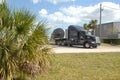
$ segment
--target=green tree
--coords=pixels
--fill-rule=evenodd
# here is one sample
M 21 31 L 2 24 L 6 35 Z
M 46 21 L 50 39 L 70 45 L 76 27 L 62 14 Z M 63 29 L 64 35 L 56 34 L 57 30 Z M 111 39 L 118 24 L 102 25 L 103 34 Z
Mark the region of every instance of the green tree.
M 90 24 L 89 28 L 92 29 L 92 33 L 94 36 L 95 32 L 95 28 L 96 29 L 98 25 L 97 24 L 97 20 L 91 20 L 89 24 Z
M 86 24 L 83 24 L 84 29 L 88 31 L 89 31 L 89 29 L 88 24 L 84 23 Z
M 84 29 L 88 31 L 89 31 L 93 30 L 92 31 L 93 36 L 95 33 L 95 29 L 96 29 L 98 25 L 97 24 L 97 20 L 92 20 L 88 23 L 90 24 L 85 24 L 87 23 L 83 24 Z
M 40 73 L 46 69 L 49 65 L 50 61 L 49 62 L 50 57 L 49 54 L 51 51 L 49 47 L 48 46 L 49 43 L 48 40 L 46 33 L 46 25 L 42 22 L 40 22 L 36 25 L 34 24 L 36 20 L 36 16 L 32 14 L 27 10 L 19 10 L 13 11 L 15 10 L 10 10 L 6 3 L 5 2 L 0 4 L 0 80 L 10 80 L 19 76 L 22 77 L 25 75 L 34 76 Z

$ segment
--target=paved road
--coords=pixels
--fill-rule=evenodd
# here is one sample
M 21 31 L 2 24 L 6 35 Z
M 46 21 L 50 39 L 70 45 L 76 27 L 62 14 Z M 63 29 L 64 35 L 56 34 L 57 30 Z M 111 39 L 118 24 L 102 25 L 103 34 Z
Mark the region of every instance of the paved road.
M 77 46 L 71 47 L 67 47 L 61 46 L 51 45 L 52 48 L 55 53 L 94 53 L 98 52 L 96 53 L 107 52 L 120 52 L 120 46 L 99 46 L 98 48 L 88 49 L 84 48 L 79 46 L 78 48 Z

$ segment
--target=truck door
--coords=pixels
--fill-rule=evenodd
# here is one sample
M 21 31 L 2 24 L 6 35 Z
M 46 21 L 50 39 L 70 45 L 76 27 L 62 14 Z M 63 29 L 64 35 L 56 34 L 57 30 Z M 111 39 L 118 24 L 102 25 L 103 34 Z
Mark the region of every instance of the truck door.
M 83 44 L 85 39 L 83 33 L 81 32 L 79 32 L 79 39 L 81 44 Z

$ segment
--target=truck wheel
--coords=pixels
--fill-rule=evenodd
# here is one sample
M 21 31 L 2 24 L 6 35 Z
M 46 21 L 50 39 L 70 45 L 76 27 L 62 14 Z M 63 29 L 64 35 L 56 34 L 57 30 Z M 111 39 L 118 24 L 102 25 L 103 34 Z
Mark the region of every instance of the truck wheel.
M 90 43 L 86 42 L 85 44 L 84 42 L 84 47 L 86 48 L 90 48 Z

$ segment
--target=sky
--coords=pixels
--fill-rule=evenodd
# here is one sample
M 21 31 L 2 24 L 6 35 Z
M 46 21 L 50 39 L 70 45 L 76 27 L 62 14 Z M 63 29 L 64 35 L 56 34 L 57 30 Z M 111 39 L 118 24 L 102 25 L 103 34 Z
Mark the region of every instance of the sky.
M 89 23 L 90 20 L 94 19 L 98 20 L 98 24 L 99 24 L 100 10 L 100 4 L 102 4 L 102 23 L 115 22 L 120 22 L 120 0 L 7 0 L 7 2 L 9 5 L 11 9 L 27 9 L 31 11 L 33 13 L 37 15 L 37 18 L 36 23 L 42 20 L 43 21 L 47 22 L 49 28 L 50 27 L 52 29 L 58 28 L 58 27 L 62 28 L 66 28 L 70 25 L 78 25 L 83 26 L 84 23 Z M 2 0 L 0 0 L 1 3 Z

